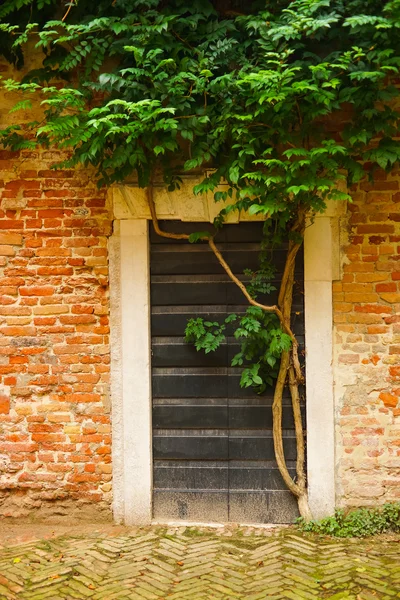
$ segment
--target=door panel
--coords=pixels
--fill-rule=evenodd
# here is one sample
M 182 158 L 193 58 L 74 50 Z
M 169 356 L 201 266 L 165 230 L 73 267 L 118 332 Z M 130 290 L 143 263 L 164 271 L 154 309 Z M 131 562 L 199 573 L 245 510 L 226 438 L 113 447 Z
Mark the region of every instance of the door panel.
M 272 434 L 272 416 L 273 386 L 259 397 L 252 389 L 239 388 L 241 370 L 230 366 L 231 358 L 240 350 L 237 341 L 232 337 L 233 329 L 228 327 L 226 341 L 216 352 L 206 355 L 184 341 L 184 332 L 188 319 L 200 316 L 207 320 L 222 321 L 231 311 L 242 315 L 248 306 L 240 290 L 230 281 L 206 243 L 194 244 L 161 238 L 151 228 L 152 376 L 153 399 L 154 517 L 159 520 L 278 523 L 292 522 L 298 515 L 296 501 L 286 489 L 275 463 Z M 219 234 L 218 245 L 234 272 L 245 282 L 244 268 L 257 268 L 262 223 L 244 223 L 225 227 Z M 286 392 L 283 401 L 283 429 L 284 447 L 290 473 L 295 474 L 296 446 L 290 398 Z M 303 265 L 301 255 L 296 268 L 296 280 L 293 311 L 293 327 L 301 347 L 304 341 L 303 306 Z M 164 230 L 185 233 L 212 229 L 209 224 L 198 224 L 165 222 L 160 224 Z M 278 248 L 273 253 L 276 276 L 275 288 L 278 288 L 285 259 L 285 248 Z M 269 304 L 277 299 L 277 291 L 263 299 Z

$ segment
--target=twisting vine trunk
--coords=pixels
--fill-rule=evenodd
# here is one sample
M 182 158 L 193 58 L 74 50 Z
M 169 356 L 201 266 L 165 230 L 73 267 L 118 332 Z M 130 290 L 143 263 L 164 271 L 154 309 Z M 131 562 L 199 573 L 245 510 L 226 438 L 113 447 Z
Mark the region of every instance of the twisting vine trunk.
M 272 410 L 273 414 L 273 435 L 275 456 L 280 473 L 287 487 L 297 498 L 300 515 L 309 521 L 312 517 L 308 502 L 305 468 L 305 455 L 304 436 L 301 413 L 299 386 L 304 381 L 298 356 L 298 342 L 291 328 L 291 313 L 293 297 L 294 275 L 296 257 L 303 241 L 290 241 L 280 288 L 277 305 L 265 305 L 254 300 L 243 283 L 234 274 L 216 245 L 213 237 L 203 237 L 229 277 L 240 289 L 250 304 L 277 315 L 283 331 L 289 335 L 292 341 L 291 350 L 282 352 L 279 372 L 275 388 Z M 283 446 L 282 423 L 282 402 L 284 390 L 287 384 L 290 390 L 295 428 L 297 454 L 296 473 L 296 481 L 290 476 L 286 463 Z M 146 189 L 148 203 L 155 232 L 162 237 L 179 240 L 189 240 L 189 234 L 179 234 L 162 231 L 159 226 L 153 195 L 153 187 L 149 185 Z M 292 233 L 302 239 L 304 231 L 306 215 L 302 212 L 292 228 Z
M 312 515 L 309 507 L 305 471 L 305 447 L 301 411 L 299 386 L 304 380 L 297 376 L 293 357 L 289 352 L 282 352 L 280 368 L 274 393 L 273 410 L 273 434 L 275 454 L 279 470 L 288 488 L 297 498 L 301 516 L 307 520 L 311 519 Z M 293 294 L 295 263 L 297 254 L 301 246 L 304 232 L 306 215 L 301 213 L 292 229 L 292 233 L 300 237 L 302 241 L 290 241 L 283 275 L 279 292 L 278 304 L 286 323 L 290 327 Z M 291 397 L 295 429 L 297 455 L 296 470 L 296 481 L 290 476 L 287 467 L 284 453 L 282 431 L 282 405 L 283 393 L 286 385 L 288 385 Z M 296 361 L 298 357 L 296 352 Z

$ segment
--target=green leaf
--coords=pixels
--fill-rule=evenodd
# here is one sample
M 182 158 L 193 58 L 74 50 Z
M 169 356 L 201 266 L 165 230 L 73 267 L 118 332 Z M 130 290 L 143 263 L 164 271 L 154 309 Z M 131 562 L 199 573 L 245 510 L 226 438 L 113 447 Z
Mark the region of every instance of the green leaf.
M 16 112 L 20 110 L 27 110 L 32 109 L 32 104 L 31 100 L 22 100 L 15 104 L 9 111 L 10 114 Z
M 201 231 L 199 232 L 195 232 L 189 235 L 189 242 L 191 243 L 195 243 L 202 240 L 210 238 L 212 236 L 211 232 L 207 231 Z
M 238 182 L 240 173 L 239 166 L 237 165 L 233 165 L 235 166 L 230 167 L 229 172 L 229 178 L 232 183 L 235 184 Z
M 188 171 L 194 169 L 198 166 L 198 161 L 195 159 L 191 159 L 187 161 L 186 161 L 184 165 L 184 167 L 185 171 Z
M 248 211 L 249 215 L 255 215 L 261 212 L 263 208 L 263 207 L 257 204 L 253 204 L 249 207 Z

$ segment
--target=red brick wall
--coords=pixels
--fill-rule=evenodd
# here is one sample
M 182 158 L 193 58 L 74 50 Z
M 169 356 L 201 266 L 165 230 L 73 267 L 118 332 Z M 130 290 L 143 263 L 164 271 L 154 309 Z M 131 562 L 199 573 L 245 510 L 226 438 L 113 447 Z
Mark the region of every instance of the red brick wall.
M 383 173 L 374 184 L 362 183 L 352 194 L 354 202 L 348 206 L 349 218 L 341 231 L 345 235 L 343 275 L 342 280 L 334 283 L 334 315 L 336 335 L 335 370 L 337 408 L 337 474 L 338 498 L 341 504 L 350 506 L 400 500 L 400 288 L 400 197 L 398 172 L 387 176 Z
M 82 170 L 54 172 L 49 166 L 60 157 L 55 152 L 22 152 L 19 156 L 0 150 L 0 514 L 18 516 L 34 508 L 57 505 L 61 513 L 72 506 L 79 507 L 83 502 L 97 503 L 97 508 L 108 507 L 111 491 L 111 455 L 109 391 L 109 345 L 107 239 L 113 227 L 104 189 L 98 190 L 93 176 Z

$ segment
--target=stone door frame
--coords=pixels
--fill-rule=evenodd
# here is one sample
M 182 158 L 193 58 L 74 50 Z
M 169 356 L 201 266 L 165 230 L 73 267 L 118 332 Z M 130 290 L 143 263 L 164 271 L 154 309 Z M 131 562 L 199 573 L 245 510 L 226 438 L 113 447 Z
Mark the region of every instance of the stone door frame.
M 152 522 L 152 408 L 151 381 L 150 282 L 149 242 L 148 223 L 150 216 L 143 191 L 133 184 L 111 188 L 110 195 L 115 218 L 113 233 L 109 241 L 111 348 L 111 377 L 113 488 L 113 512 L 115 521 L 129 525 L 144 525 Z M 335 506 L 335 434 L 334 403 L 332 281 L 340 278 L 339 249 L 339 220 L 345 209 L 344 203 L 331 204 L 325 213 L 316 217 L 306 230 L 304 244 L 306 381 L 307 455 L 307 470 L 310 506 L 316 519 L 332 514 Z M 212 221 L 221 207 L 205 196 L 195 198 L 191 191 L 195 179 L 187 179 L 179 192 L 169 193 L 160 187 L 155 189 L 155 203 L 159 218 L 196 222 Z M 230 222 L 239 222 L 237 215 Z

